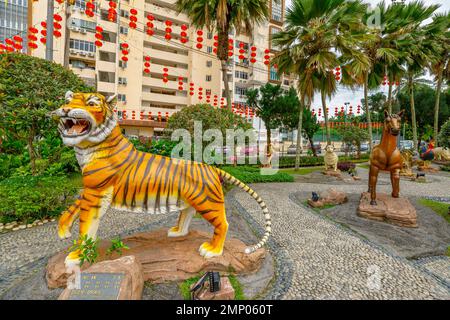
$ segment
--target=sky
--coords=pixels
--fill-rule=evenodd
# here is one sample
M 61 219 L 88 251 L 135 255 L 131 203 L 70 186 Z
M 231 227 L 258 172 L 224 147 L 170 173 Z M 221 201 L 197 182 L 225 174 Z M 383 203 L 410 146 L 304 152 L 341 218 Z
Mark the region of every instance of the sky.
M 361 106 L 361 99 L 363 98 L 364 92 L 362 87 L 357 89 L 353 91 L 349 89 L 339 86 L 338 90 L 332 98 L 333 99 L 327 99 L 327 105 L 329 108 L 331 115 L 334 115 L 334 108 L 344 106 L 344 102 L 349 102 L 353 107 L 353 112 L 356 112 L 356 107 L 359 103 Z M 436 12 L 441 12 L 450 11 L 450 0 L 426 0 L 425 3 L 428 4 L 440 4 L 441 6 Z M 312 107 L 317 111 L 321 104 L 320 94 L 316 94 L 313 102 Z M 382 87 L 378 90 L 369 92 L 369 95 L 378 91 L 384 92 L 387 97 L 388 91 L 388 86 Z M 378 0 L 366 0 L 365 2 L 375 5 L 381 1 Z M 286 0 L 286 7 L 289 7 L 292 0 Z M 387 0 L 385 1 L 387 4 L 391 1 Z M 405 1 L 410 3 L 410 0 Z

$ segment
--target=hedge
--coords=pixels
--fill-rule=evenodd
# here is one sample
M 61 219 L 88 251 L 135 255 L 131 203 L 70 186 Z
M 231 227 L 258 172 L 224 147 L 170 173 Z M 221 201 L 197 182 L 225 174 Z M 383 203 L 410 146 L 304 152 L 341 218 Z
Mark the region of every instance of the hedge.
M 227 172 L 244 183 L 248 184 L 251 183 L 256 183 L 279 182 L 293 182 L 294 180 L 293 176 L 283 172 L 278 172 L 272 175 L 261 175 L 261 169 L 256 167 L 244 166 L 224 166 L 220 168 Z
M 79 190 L 79 186 L 69 179 L 65 177 L 35 177 L 27 176 L 25 177 L 11 177 L 0 182 L 0 222 L 7 223 L 5 222 L 17 221 L 26 223 L 30 223 L 37 219 L 42 219 L 57 216 L 73 202 L 75 196 Z

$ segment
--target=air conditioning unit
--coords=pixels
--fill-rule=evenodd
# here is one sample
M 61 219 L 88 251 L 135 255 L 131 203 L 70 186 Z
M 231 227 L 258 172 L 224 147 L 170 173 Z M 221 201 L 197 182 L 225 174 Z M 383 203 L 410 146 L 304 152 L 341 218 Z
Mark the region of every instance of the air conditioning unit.
M 87 32 L 87 30 L 86 29 L 82 29 L 79 31 L 83 34 L 86 34 Z
M 91 52 L 90 53 L 89 51 L 88 56 L 93 57 L 95 56 L 95 54 Z
M 76 50 L 72 49 L 70 49 L 70 53 L 72 54 L 76 54 L 78 52 Z
M 74 27 L 71 29 L 75 32 L 80 32 L 80 28 L 78 27 Z
M 82 51 L 78 53 L 81 55 L 84 56 L 88 55 L 87 54 L 87 53 Z

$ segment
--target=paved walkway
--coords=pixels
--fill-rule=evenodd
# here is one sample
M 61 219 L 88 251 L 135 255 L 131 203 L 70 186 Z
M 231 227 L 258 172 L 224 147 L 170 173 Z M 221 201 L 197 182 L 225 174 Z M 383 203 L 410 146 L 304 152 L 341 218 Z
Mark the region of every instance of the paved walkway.
M 287 252 L 293 266 L 292 284 L 284 295 L 284 299 L 450 299 L 449 277 L 450 263 L 448 258 L 431 259 L 420 266 L 400 257 L 393 256 L 375 245 L 345 230 L 338 225 L 291 201 L 289 195 L 299 191 L 309 192 L 326 190 L 331 186 L 306 183 L 285 184 L 275 183 L 273 184 L 259 184 L 252 186 L 265 201 L 272 215 L 273 239 Z M 421 184 L 402 181 L 401 189 L 403 195 L 424 195 L 425 190 L 428 195 L 448 197 L 450 188 L 450 178 L 440 178 L 440 183 Z M 235 192 L 234 197 L 262 226 L 263 218 L 259 208 L 252 198 L 241 192 Z M 337 187 L 340 191 L 361 193 L 367 187 L 359 185 L 341 185 Z M 390 192 L 390 186 L 380 186 L 379 191 Z M 441 281 L 432 276 L 432 272 L 445 279 Z M 367 173 L 360 169 L 361 177 Z M 389 178 L 386 176 L 381 176 L 381 180 Z
M 273 239 L 277 244 L 276 248 L 283 251 L 280 255 L 290 267 L 280 266 L 290 275 L 281 277 L 284 287 L 277 296 L 288 299 L 450 299 L 449 276 L 450 264 L 447 258 L 432 259 L 415 264 L 400 257 L 396 257 L 343 229 L 336 224 L 291 201 L 289 195 L 299 191 L 321 191 L 331 186 L 305 183 L 254 184 L 254 189 L 264 198 L 272 215 L 273 225 Z M 70 245 L 70 240 L 58 241 L 56 231 L 56 225 L 53 223 L 34 228 L 0 235 L 0 295 L 7 278 L 14 275 L 18 268 L 26 269 L 28 264 L 48 256 Z M 102 238 L 107 238 L 160 220 L 165 217 L 111 211 L 104 218 L 98 234 Z M 450 178 L 439 177 L 439 181 L 427 184 L 419 184 L 402 181 L 401 189 L 403 195 L 429 195 L 443 197 L 449 197 Z M 241 190 L 233 190 L 231 195 L 247 213 L 262 225 L 263 221 L 261 212 L 255 201 Z M 339 185 L 339 190 L 359 193 L 366 188 L 359 185 Z M 391 186 L 380 186 L 378 190 L 389 192 Z M 431 275 L 434 273 L 445 280 L 441 281 Z M 361 176 L 367 175 L 364 170 L 360 169 Z

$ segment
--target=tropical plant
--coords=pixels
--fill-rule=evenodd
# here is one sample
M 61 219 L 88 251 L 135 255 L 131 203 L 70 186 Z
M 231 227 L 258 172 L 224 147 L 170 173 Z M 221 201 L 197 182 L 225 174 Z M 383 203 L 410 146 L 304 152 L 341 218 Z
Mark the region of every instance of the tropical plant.
M 315 92 L 320 92 L 327 135 L 327 142 L 331 143 L 326 100 L 336 92 L 337 84 L 335 76 L 331 71 L 336 67 L 352 59 L 360 61 L 359 66 L 368 66 L 368 60 L 357 48 L 358 42 L 364 38 L 364 25 L 361 19 L 365 11 L 366 6 L 359 1 L 331 0 L 294 0 L 291 7 L 287 11 L 285 29 L 273 36 L 273 44 L 280 49 L 273 60 L 273 64 L 277 64 L 279 73 L 295 74 L 298 78 L 298 88 L 301 104 L 299 111 L 298 132 L 302 132 L 302 123 L 301 118 L 303 114 L 302 105 L 310 106 Z M 300 144 L 298 140 L 297 147 L 297 168 L 299 164 Z
M 450 25 L 450 12 L 443 14 L 437 14 L 433 17 L 433 21 L 429 27 L 434 29 L 431 33 L 438 44 L 437 49 L 439 50 L 435 52 L 436 59 L 435 62 L 430 64 L 430 72 L 434 75 L 436 84 L 436 95 L 434 111 L 434 137 L 437 137 L 439 132 L 439 114 L 440 100 L 443 82 L 450 80 L 450 33 L 449 29 Z M 440 142 L 436 141 L 437 145 Z
M 424 2 L 420 1 L 414 1 L 403 6 L 401 13 L 401 18 L 406 20 L 409 24 L 408 30 L 408 34 L 405 38 L 408 45 L 406 60 L 406 85 L 409 91 L 413 139 L 416 149 L 418 145 L 417 122 L 415 106 L 414 93 L 417 78 L 421 79 L 420 76 L 424 74 L 424 69 L 428 67 L 430 63 L 436 63 L 436 57 L 434 53 L 439 51 L 439 45 L 434 38 L 435 26 L 431 25 L 421 25 L 424 21 L 431 17 L 440 5 L 434 5 L 426 6 Z
M 450 117 L 441 128 L 441 131 L 438 136 L 439 145 L 445 148 L 449 148 L 450 150 Z
M 195 27 L 200 28 L 206 27 L 209 31 L 216 30 L 218 34 L 217 43 L 217 57 L 221 62 L 222 74 L 228 108 L 231 110 L 231 98 L 227 73 L 228 73 L 229 47 L 229 35 L 233 28 L 237 34 L 244 32 L 250 32 L 255 24 L 259 24 L 268 18 L 268 0 L 177 0 L 176 7 L 178 11 L 184 13 L 189 17 L 191 22 Z
M 56 126 L 46 114 L 60 106 L 64 101 L 65 92 L 69 90 L 86 92 L 92 90 L 79 78 L 71 71 L 64 68 L 58 64 L 26 55 L 14 53 L 0 54 L 0 137 L 11 137 L 27 145 L 32 173 L 36 175 L 36 159 L 41 158 L 37 145 L 39 140 L 45 136 L 57 136 Z
M 92 238 L 87 235 L 83 235 L 77 240 L 73 240 L 73 245 L 67 250 L 70 252 L 77 251 L 79 254 L 80 263 L 80 267 L 86 262 L 92 264 L 96 262 L 98 258 L 99 254 L 98 247 L 99 241 L 98 237 L 97 239 Z
M 129 247 L 126 245 L 125 244 L 120 237 L 118 237 L 111 240 L 111 245 L 108 249 L 106 253 L 107 255 L 111 255 L 114 253 L 118 253 L 116 254 L 122 255 L 123 250 L 129 250 Z
M 264 123 L 266 128 L 267 144 L 267 153 L 270 153 L 272 129 L 276 129 L 282 126 L 284 114 L 290 110 L 298 108 L 298 99 L 294 89 L 289 90 L 287 93 L 282 89 L 280 85 L 273 85 L 268 83 L 259 89 L 249 89 L 246 94 L 247 104 L 252 108 L 256 110 L 256 114 Z

